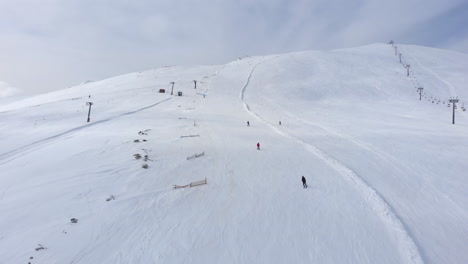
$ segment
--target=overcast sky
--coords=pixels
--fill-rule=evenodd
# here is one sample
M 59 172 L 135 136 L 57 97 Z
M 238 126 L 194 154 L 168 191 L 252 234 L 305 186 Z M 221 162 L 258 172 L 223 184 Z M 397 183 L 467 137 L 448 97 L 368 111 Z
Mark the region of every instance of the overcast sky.
M 37 94 L 70 87 L 88 80 L 99 80 L 127 73 L 161 67 L 166 65 L 223 64 L 246 55 L 265 55 L 303 50 L 344 48 L 379 42 L 383 43 L 393 39 L 398 43 L 423 45 L 468 53 L 468 0 L 230 0 L 55 0 L 0 0 L 0 80 L 29 94 Z

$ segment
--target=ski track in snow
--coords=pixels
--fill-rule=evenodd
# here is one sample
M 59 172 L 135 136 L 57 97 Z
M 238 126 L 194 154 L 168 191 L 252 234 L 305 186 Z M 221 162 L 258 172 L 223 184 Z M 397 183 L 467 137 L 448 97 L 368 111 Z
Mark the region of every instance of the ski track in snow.
M 351 136 L 314 122 L 308 121 L 282 109 L 283 112 L 292 119 L 294 119 L 305 124 L 310 125 L 323 130 L 329 133 L 348 141 L 353 143 L 358 146 L 366 150 L 371 152 L 392 166 L 400 170 L 401 172 L 406 173 L 410 172 L 414 174 L 417 174 L 413 169 L 400 162 L 397 158 L 389 153 L 382 150 L 369 143 L 365 143 Z M 404 170 L 399 168 L 404 168 Z
M 173 98 L 168 98 L 158 102 L 136 110 L 128 112 L 112 117 L 81 126 L 60 133 L 37 141 L 31 143 L 13 150 L 7 152 L 0 155 L 0 165 L 7 163 L 21 156 L 26 152 L 30 152 L 36 149 L 45 144 L 49 144 L 52 141 L 60 138 L 64 136 L 67 136 L 81 130 L 100 124 L 105 123 L 114 119 L 127 115 L 131 115 L 150 108 L 172 99 Z
M 452 97 L 455 97 L 456 95 L 455 89 L 454 88 L 452 84 L 445 80 L 436 73 L 430 69 L 426 67 L 415 57 L 410 53 L 408 51 L 409 56 L 417 62 L 419 66 L 427 71 L 433 75 L 442 82 L 446 84 L 450 91 Z
M 399 251 L 406 263 L 420 264 L 424 263 L 417 246 L 400 219 L 391 207 L 379 193 L 373 188 L 361 177 L 349 168 L 323 151 L 299 138 L 291 135 L 280 129 L 270 124 L 256 113 L 251 110 L 249 105 L 245 101 L 244 97 L 246 89 L 248 86 L 253 73 L 258 66 L 277 57 L 275 57 L 258 63 L 252 68 L 240 93 L 240 98 L 247 112 L 252 115 L 271 129 L 277 133 L 283 136 L 293 140 L 302 145 L 311 153 L 339 172 L 351 184 L 360 192 L 369 206 L 379 215 L 382 220 L 393 233 L 398 241 L 398 245 L 400 245 Z

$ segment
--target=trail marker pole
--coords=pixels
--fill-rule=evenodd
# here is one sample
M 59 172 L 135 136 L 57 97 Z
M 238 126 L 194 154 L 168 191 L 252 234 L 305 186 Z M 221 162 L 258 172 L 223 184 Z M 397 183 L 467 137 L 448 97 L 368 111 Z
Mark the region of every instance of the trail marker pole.
M 420 97 L 420 101 L 422 97 L 422 92 L 424 88 L 422 87 L 418 87 Z
M 197 80 L 193 80 L 194 84 L 194 89 L 198 88 L 197 87 L 196 84 L 197 86 Z
M 89 109 L 88 114 L 87 122 L 90 122 L 90 117 L 91 107 L 93 104 L 93 102 L 87 102 L 86 105 L 89 105 Z
M 402 54 L 400 52 L 399 57 L 400 63 L 402 63 Z
M 407 71 L 407 77 L 411 76 L 410 75 L 410 64 L 408 64 L 406 65 Z
M 173 90 L 175 82 L 170 82 L 170 83 L 172 86 L 171 91 L 171 95 L 173 95 Z
M 455 124 L 455 109 L 456 105 L 455 107 L 456 103 L 460 100 L 457 98 L 452 98 L 448 101 L 451 102 L 453 105 L 453 113 L 452 120 L 452 124 Z

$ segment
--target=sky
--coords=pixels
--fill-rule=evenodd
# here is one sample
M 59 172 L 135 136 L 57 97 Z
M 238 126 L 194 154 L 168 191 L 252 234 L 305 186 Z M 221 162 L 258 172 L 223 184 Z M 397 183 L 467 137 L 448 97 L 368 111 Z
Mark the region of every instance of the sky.
M 393 40 L 397 43 L 421 45 L 468 53 L 468 0 L 398 0 L 388 1 L 366 0 L 224 0 L 139 0 L 0 0 L 0 74 L 1 88 L 9 86 L 8 95 L 19 93 L 30 95 L 45 93 L 74 86 L 87 81 L 100 80 L 123 74 L 171 65 L 201 65 L 224 64 L 245 56 L 277 54 L 305 50 L 316 50 L 345 48 L 376 43 L 384 43 Z

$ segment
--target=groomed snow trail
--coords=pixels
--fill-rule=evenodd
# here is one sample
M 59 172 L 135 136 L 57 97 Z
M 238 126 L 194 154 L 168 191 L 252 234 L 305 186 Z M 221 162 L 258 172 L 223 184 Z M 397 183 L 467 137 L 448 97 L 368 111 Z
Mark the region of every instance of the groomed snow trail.
M 367 142 L 364 142 L 356 138 L 344 133 L 318 123 L 309 121 L 305 119 L 301 118 L 296 115 L 285 110 L 283 110 L 287 116 L 304 124 L 313 126 L 350 142 L 361 148 L 370 152 L 375 156 L 377 156 L 384 161 L 392 166 L 401 170 L 401 171 L 405 170 L 415 174 L 414 170 L 399 161 L 396 157 L 389 153 L 384 151 L 373 145 Z
M 172 99 L 173 98 L 168 98 L 158 102 L 138 109 L 133 111 L 128 112 L 112 117 L 101 120 L 70 129 L 66 131 L 60 133 L 31 143 L 27 145 L 22 146 L 16 149 L 0 154 L 0 165 L 7 163 L 26 153 L 28 153 L 35 149 L 36 149 L 42 145 L 46 145 L 51 143 L 51 141 L 71 134 L 81 130 L 96 126 L 97 125 L 102 124 L 120 117 L 134 114 L 139 112 L 153 107 L 160 104 Z
M 309 152 L 323 161 L 342 175 L 346 181 L 356 188 L 366 202 L 376 213 L 387 227 L 387 229 L 393 232 L 400 246 L 399 251 L 404 260 L 406 258 L 406 263 L 417 264 L 422 264 L 424 263 L 417 246 L 402 222 L 384 198 L 361 177 L 348 167 L 311 144 L 297 137 L 293 136 L 282 130 L 272 125 L 252 110 L 245 100 L 244 95 L 254 72 L 257 67 L 266 62 L 277 58 L 275 57 L 263 61 L 253 66 L 244 85 L 241 90 L 240 95 L 240 99 L 243 103 L 246 111 L 277 133 L 287 138 L 294 140 L 299 144 L 303 145 Z
M 441 77 L 435 72 L 429 68 L 425 66 L 414 56 L 409 52 L 408 52 L 409 56 L 417 62 L 419 66 L 434 76 L 439 80 L 445 84 L 446 84 L 449 89 L 450 93 L 452 97 L 456 97 L 456 94 L 455 89 L 452 84 Z

